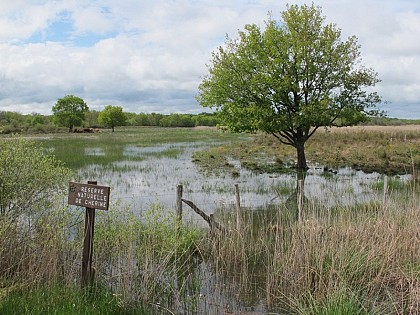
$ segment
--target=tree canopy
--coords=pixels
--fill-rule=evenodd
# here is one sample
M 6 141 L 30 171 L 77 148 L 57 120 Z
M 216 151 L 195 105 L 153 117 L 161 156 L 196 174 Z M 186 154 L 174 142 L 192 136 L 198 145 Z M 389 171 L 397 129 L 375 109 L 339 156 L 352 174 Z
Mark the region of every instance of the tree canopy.
M 127 118 L 123 111 L 122 107 L 118 106 L 107 105 L 103 111 L 99 113 L 98 120 L 99 123 L 111 128 L 114 133 L 114 128 L 117 126 L 121 126 L 125 124 Z
M 65 97 L 58 99 L 56 104 L 52 108 L 54 122 L 59 125 L 65 126 L 69 128 L 69 132 L 72 132 L 74 126 L 80 126 L 85 118 L 85 114 L 89 109 L 87 105 L 84 100 L 76 96 L 72 95 L 66 95 Z
M 355 36 L 341 41 L 341 30 L 334 24 L 326 24 L 321 9 L 312 5 L 293 5 L 281 14 L 281 18 L 278 22 L 270 16 L 263 29 L 254 24 L 245 26 L 238 39 L 226 38 L 225 45 L 220 47 L 212 55 L 209 71 L 199 86 L 198 100 L 202 106 L 216 108 L 223 125 L 236 132 L 247 132 L 262 131 L 274 136 L 282 143 L 295 147 L 297 151 L 297 168 L 307 168 L 304 147 L 305 143 L 319 127 L 330 127 L 338 125 L 354 125 L 380 113 L 375 105 L 382 100 L 377 93 L 368 89 L 378 82 L 377 73 L 372 69 L 361 66 L 360 47 Z

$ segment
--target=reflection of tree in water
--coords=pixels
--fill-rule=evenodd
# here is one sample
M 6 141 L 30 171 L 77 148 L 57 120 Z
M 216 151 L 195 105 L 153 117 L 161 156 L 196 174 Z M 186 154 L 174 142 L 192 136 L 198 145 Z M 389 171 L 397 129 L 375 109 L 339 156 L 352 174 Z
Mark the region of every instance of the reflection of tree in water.
M 296 177 L 296 187 L 286 200 L 284 209 L 280 211 L 282 212 L 280 216 L 286 220 L 285 223 L 290 222 L 298 221 L 300 216 L 301 219 L 303 215 L 298 213 L 300 208 L 302 210 L 306 200 L 307 200 L 304 194 L 304 183 L 307 174 L 305 170 L 297 170 Z

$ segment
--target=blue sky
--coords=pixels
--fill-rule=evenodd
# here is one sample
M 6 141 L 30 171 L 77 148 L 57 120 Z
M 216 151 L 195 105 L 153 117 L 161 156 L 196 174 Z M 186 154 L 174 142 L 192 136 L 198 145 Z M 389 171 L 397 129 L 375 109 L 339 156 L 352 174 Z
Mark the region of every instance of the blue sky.
M 276 0 L 231 1 L 211 0 L 156 0 L 152 1 L 124 0 L 16 0 L 0 2 L 0 110 L 34 113 L 49 114 L 57 99 L 67 94 L 73 94 L 83 98 L 91 109 L 101 110 L 108 104 L 122 106 L 125 111 L 135 112 L 184 113 L 198 113 L 205 110 L 195 100 L 198 85 L 205 74 L 211 57 L 211 52 L 224 43 L 225 35 L 235 38 L 245 24 L 253 23 L 263 26 L 270 11 L 275 19 L 286 7 L 286 1 Z M 357 35 L 360 44 L 363 64 L 376 70 L 381 80 L 376 89 L 389 103 L 380 106 L 392 117 L 420 119 L 420 0 L 320 0 L 313 3 L 321 7 L 328 22 L 336 23 L 342 30 L 344 39 L 351 35 Z M 302 0 L 288 3 L 309 4 L 313 2 Z

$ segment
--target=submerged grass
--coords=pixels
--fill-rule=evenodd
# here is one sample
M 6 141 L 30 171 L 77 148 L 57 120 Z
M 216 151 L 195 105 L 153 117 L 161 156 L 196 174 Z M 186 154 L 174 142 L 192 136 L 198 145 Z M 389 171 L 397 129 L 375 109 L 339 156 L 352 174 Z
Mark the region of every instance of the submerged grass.
M 180 152 L 178 148 L 170 147 L 163 151 L 151 152 L 146 151 L 142 152 L 141 148 L 153 147 L 157 145 L 170 143 L 172 144 L 188 142 L 189 147 L 198 142 L 215 143 L 224 143 L 234 141 L 241 141 L 243 137 L 234 134 L 224 133 L 214 129 L 173 128 L 143 127 L 117 128 L 115 132 L 105 131 L 100 133 L 72 134 L 64 134 L 51 135 L 47 138 L 39 138 L 47 153 L 53 154 L 70 168 L 75 170 L 91 164 L 108 165 L 114 162 L 121 161 L 140 161 L 149 156 L 176 158 Z

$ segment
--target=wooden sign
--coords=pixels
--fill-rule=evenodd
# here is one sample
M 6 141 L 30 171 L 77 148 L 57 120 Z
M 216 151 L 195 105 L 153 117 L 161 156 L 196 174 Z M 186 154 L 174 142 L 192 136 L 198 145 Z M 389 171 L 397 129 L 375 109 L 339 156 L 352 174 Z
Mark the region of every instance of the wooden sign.
M 69 182 L 68 204 L 71 205 L 82 206 L 88 208 L 98 209 L 103 210 L 108 210 L 109 206 L 110 187 L 106 186 L 101 186 L 90 184 L 79 183 L 73 182 Z

